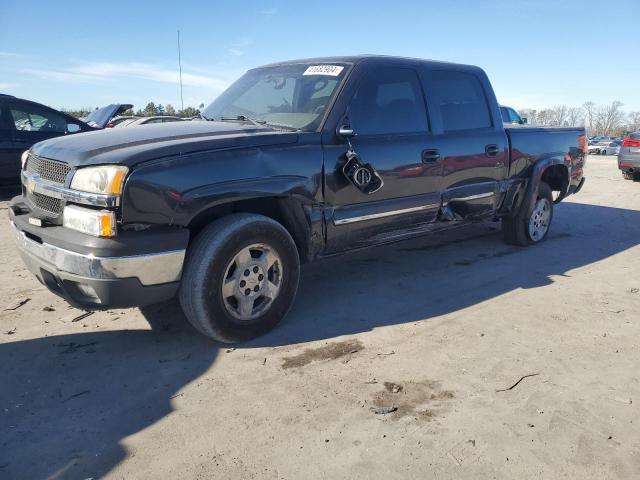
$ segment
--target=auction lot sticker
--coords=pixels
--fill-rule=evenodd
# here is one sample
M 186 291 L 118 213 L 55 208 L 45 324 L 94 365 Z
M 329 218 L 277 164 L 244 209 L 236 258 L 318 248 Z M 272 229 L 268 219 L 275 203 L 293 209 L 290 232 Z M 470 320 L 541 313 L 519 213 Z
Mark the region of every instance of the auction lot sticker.
M 343 66 L 327 65 L 318 65 L 314 66 L 309 66 L 303 74 L 304 75 L 320 75 L 337 76 L 341 73 L 344 68 Z

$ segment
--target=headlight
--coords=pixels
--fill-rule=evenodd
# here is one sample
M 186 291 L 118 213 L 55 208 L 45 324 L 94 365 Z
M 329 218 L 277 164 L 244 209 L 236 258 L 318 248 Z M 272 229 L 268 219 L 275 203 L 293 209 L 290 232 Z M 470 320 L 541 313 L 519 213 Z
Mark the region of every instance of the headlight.
M 72 178 L 71 189 L 92 193 L 114 195 L 121 195 L 125 177 L 128 171 L 127 166 L 120 166 L 111 165 L 107 166 L 86 167 L 77 170 Z
M 63 213 L 63 225 L 64 227 L 99 237 L 113 237 L 117 234 L 115 212 L 104 210 L 94 210 L 71 205 L 64 207 Z
M 28 151 L 24 151 L 21 156 L 21 162 L 22 170 L 24 170 L 29 155 L 29 151 L 27 150 Z

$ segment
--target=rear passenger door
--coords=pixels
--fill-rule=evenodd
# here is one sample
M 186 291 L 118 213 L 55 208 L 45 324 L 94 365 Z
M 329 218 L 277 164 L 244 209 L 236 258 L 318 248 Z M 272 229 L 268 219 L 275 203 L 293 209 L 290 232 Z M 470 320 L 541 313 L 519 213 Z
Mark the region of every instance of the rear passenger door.
M 461 218 L 483 217 L 495 211 L 499 199 L 500 181 L 506 177 L 508 166 L 508 142 L 498 107 L 492 109 L 489 105 L 496 105 L 496 101 L 486 76 L 479 70 L 457 70 L 452 68 L 423 71 L 423 80 L 434 133 L 432 144 L 442 162 L 442 177 L 443 205 L 448 207 Z

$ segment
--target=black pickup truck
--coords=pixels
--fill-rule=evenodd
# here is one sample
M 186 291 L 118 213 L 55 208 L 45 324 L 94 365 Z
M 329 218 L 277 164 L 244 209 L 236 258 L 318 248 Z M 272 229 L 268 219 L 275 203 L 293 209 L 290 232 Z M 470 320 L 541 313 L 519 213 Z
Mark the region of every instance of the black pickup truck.
M 289 61 L 249 70 L 201 113 L 205 120 L 87 133 L 44 141 L 30 148 L 22 173 L 23 193 L 11 201 L 10 218 L 16 243 L 27 266 L 48 288 L 79 307 L 90 309 L 146 305 L 178 296 L 186 316 L 201 333 L 224 342 L 247 340 L 270 330 L 285 316 L 295 298 L 302 262 L 429 233 L 484 219 L 501 219 L 506 242 L 519 245 L 535 244 L 546 238 L 555 204 L 582 187 L 587 144 L 583 128 L 504 128 L 499 107 L 486 74 L 480 68 L 449 63 L 380 56 L 356 56 Z

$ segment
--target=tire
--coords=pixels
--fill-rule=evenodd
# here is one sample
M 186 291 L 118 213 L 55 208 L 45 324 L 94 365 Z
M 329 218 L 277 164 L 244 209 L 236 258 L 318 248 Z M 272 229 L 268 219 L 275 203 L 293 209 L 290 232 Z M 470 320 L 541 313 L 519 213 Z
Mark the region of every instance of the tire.
M 528 202 L 522 204 L 519 210 L 512 216 L 502 218 L 503 237 L 506 243 L 514 245 L 526 246 L 542 242 L 548 234 L 553 217 L 553 207 L 554 203 L 551 188 L 544 182 L 540 182 L 535 203 L 532 207 Z M 541 228 L 534 228 L 538 224 Z
M 623 178 L 627 180 L 634 180 L 634 174 L 632 173 L 626 172 L 622 172 Z
M 231 343 L 249 340 L 264 334 L 273 328 L 285 317 L 292 305 L 297 291 L 300 273 L 300 263 L 297 248 L 289 232 L 279 222 L 261 215 L 240 213 L 227 216 L 213 222 L 199 233 L 188 250 L 179 293 L 179 300 L 186 317 L 195 328 L 205 335 L 220 342 Z

